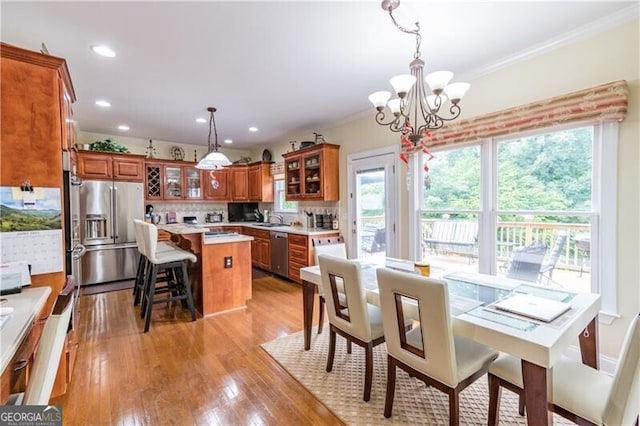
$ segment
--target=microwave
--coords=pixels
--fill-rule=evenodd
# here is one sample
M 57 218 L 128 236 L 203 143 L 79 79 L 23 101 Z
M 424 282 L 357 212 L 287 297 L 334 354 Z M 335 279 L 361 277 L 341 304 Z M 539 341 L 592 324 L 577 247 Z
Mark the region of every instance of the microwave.
M 253 222 L 257 221 L 255 212 L 258 208 L 258 202 L 250 202 L 246 203 L 228 203 L 228 222 Z

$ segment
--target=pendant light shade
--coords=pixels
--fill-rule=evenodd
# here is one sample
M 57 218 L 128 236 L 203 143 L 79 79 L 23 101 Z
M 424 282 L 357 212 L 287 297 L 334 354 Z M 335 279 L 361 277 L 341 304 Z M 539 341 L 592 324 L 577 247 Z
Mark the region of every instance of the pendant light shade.
M 208 152 L 198 163 L 195 167 L 199 169 L 208 170 L 214 170 L 219 169 L 225 166 L 231 165 L 231 161 L 221 152 L 219 151 L 219 147 L 217 135 L 217 130 L 215 122 L 214 113 L 216 112 L 216 108 L 212 107 L 206 108 L 210 113 L 208 143 Z M 212 126 L 214 133 L 214 145 L 212 150 L 211 141 Z

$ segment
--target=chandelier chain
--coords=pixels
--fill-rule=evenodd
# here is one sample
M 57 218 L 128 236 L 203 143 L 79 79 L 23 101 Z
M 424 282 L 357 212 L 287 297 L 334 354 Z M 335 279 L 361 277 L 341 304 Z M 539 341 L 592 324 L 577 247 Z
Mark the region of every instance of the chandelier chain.
M 388 12 L 391 19 L 395 26 L 401 31 L 405 33 L 415 35 L 416 39 L 416 51 L 414 54 L 414 59 L 418 59 L 421 55 L 420 49 L 421 43 L 420 24 L 419 22 L 415 22 L 416 29 L 413 30 L 407 29 L 400 25 L 396 20 L 393 15 L 393 9 L 389 6 Z

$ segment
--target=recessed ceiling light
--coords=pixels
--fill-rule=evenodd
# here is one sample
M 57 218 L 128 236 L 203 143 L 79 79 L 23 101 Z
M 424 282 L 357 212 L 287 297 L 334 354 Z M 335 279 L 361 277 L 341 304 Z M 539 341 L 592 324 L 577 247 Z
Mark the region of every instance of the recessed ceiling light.
M 130 130 L 129 126 L 125 125 L 119 125 L 118 128 L 120 130 L 126 131 Z
M 206 123 L 207 121 L 206 119 L 202 118 L 196 118 L 196 122 L 199 123 Z
M 251 132 L 257 132 L 259 129 L 256 127 L 254 126 L 252 126 L 247 129 Z
M 108 101 L 102 100 L 98 100 L 94 103 L 98 106 L 105 107 L 111 107 L 111 105 Z
M 234 142 L 230 139 L 225 139 L 224 142 L 226 144 L 231 144 Z
M 95 46 L 91 46 L 91 49 L 96 53 L 102 56 L 109 57 L 114 57 L 117 55 L 116 54 L 112 49 L 107 46 L 103 45 L 99 45 Z

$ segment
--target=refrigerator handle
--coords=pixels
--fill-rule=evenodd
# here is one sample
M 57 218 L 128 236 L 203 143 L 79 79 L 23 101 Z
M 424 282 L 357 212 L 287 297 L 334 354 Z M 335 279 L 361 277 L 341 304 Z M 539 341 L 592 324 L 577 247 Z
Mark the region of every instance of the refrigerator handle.
M 112 187 L 113 212 L 112 217 L 113 233 L 116 243 L 119 239 L 118 232 L 119 228 L 118 219 L 118 195 L 117 188 L 114 184 Z

